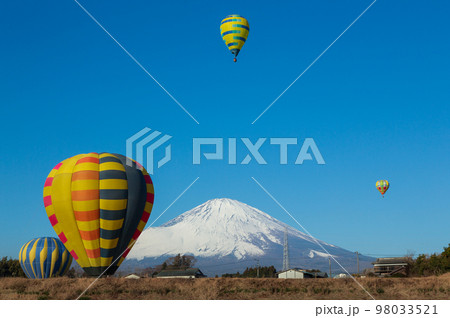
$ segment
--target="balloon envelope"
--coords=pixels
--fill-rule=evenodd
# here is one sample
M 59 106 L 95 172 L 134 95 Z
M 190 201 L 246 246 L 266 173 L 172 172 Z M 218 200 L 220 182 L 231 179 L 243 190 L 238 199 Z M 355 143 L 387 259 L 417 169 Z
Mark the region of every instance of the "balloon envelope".
M 89 276 L 99 276 L 106 270 L 106 275 L 112 275 L 124 259 L 144 228 L 149 218 L 153 206 L 154 192 L 152 181 L 145 169 L 138 163 L 119 154 L 101 153 L 90 153 L 75 156 L 65 160 L 54 167 L 46 180 L 44 187 L 44 203 L 48 217 L 55 231 L 73 257 Z
M 72 257 L 59 239 L 50 237 L 43 237 L 34 239 L 23 245 L 19 253 L 19 261 L 22 268 L 27 277 L 32 279 L 41 278 L 48 278 L 58 276 L 63 276 L 68 270 L 72 262 Z
M 221 35 L 224 41 L 231 53 L 237 56 L 245 43 L 249 33 L 249 25 L 247 20 L 243 17 L 239 15 L 230 15 L 222 20 L 220 28 Z
M 386 180 L 380 180 L 376 182 L 376 187 L 383 196 L 384 196 L 385 192 L 389 189 L 389 182 Z

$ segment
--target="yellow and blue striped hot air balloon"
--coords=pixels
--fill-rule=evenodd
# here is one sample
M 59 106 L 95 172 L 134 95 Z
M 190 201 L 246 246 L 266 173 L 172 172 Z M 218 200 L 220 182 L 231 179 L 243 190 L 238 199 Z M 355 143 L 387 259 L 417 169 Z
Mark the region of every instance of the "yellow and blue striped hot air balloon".
M 236 58 L 246 41 L 249 33 L 249 24 L 247 20 L 243 17 L 239 15 L 229 15 L 224 19 L 222 20 L 220 28 L 221 35 L 224 41 L 228 48 L 235 57 L 234 62 L 238 61 Z
M 138 163 L 119 154 L 101 153 L 90 153 L 75 156 L 65 160 L 55 166 L 48 176 L 44 186 L 44 203 L 48 217 L 56 233 L 73 257 L 89 276 L 100 276 L 104 271 L 106 275 L 112 275 L 120 265 L 143 230 L 150 216 L 154 199 L 154 191 L 152 181 L 145 169 Z
M 67 272 L 71 265 L 73 258 L 59 239 L 50 237 L 43 237 L 34 239 L 23 245 L 19 253 L 19 261 L 22 268 L 27 277 L 32 279 L 43 278 L 48 278 L 58 276 L 62 276 Z
M 389 189 L 389 182 L 386 180 L 380 180 L 376 182 L 376 187 L 382 195 L 384 197 L 385 192 Z

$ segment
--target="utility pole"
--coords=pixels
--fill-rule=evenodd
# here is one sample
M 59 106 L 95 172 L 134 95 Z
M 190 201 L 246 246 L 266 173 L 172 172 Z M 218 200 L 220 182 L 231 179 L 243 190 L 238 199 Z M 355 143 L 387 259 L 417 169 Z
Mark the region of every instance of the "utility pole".
M 259 277 L 259 259 L 258 262 L 258 268 L 256 272 L 256 277 L 260 278 Z
M 283 255 L 283 271 L 286 271 L 290 269 L 289 254 L 288 239 L 287 232 L 287 228 L 285 228 L 284 238 Z
M 359 254 L 357 250 L 356 254 L 357 260 L 357 273 L 358 275 L 360 271 L 359 264 Z
M 260 268 L 260 263 L 259 259 L 255 259 L 257 262 L 257 278 L 259 278 Z
M 331 279 L 331 259 L 329 256 L 329 276 Z

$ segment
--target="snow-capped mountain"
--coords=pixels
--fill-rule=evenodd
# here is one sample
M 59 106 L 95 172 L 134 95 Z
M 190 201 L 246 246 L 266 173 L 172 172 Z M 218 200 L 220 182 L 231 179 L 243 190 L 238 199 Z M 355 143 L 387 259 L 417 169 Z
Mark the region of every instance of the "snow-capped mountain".
M 160 264 L 166 259 L 179 253 L 193 255 L 197 260 L 196 266 L 200 267 L 204 273 L 213 274 L 241 271 L 249 266 L 254 266 L 257 259 L 262 266 L 269 265 L 274 265 L 278 270 L 282 270 L 284 235 L 287 230 L 289 246 L 290 267 L 315 268 L 328 271 L 328 252 L 342 265 L 349 271 L 354 271 L 356 267 L 356 257 L 354 253 L 313 238 L 257 209 L 238 201 L 230 199 L 212 199 L 158 227 L 150 228 L 143 232 L 128 256 L 124 266 L 150 266 Z M 367 267 L 372 259 L 364 256 L 360 256 L 360 268 Z M 334 272 L 344 272 L 337 264 L 333 263 Z

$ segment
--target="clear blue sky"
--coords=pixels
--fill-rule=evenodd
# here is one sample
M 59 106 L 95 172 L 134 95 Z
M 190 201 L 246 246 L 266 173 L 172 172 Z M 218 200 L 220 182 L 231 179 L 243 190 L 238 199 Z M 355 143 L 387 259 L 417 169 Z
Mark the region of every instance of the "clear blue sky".
M 198 176 L 198 182 L 154 224 L 159 225 L 209 199 L 220 197 L 234 198 L 258 208 L 293 226 L 298 227 L 250 178 L 255 176 L 315 237 L 347 249 L 373 255 L 404 255 L 409 249 L 418 253 L 440 252 L 449 243 L 450 177 L 450 63 L 449 20 L 450 4 L 446 1 L 378 0 L 368 12 L 263 116 L 252 126 L 254 119 L 372 2 L 351 0 L 287 1 L 240 1 L 225 2 L 197 1 L 80 1 L 195 117 L 201 124 L 195 124 L 72 0 L 44 1 L 10 1 L 2 3 L 0 17 L 2 36 L 0 56 L 1 155 L 0 168 L 0 255 L 16 257 L 22 244 L 35 237 L 54 235 L 43 206 L 42 191 L 45 178 L 54 165 L 70 156 L 91 151 L 125 153 L 125 140 L 146 126 L 172 135 L 172 160 L 153 175 L 156 195 L 150 223 Z M 230 166 L 223 162 L 208 162 L 199 166 L 192 166 L 192 137 L 281 137 L 314 138 L 326 162 L 323 167 L 309 161 L 300 166 L 276 164 L 278 152 L 267 144 L 261 150 L 269 165 Z M 241 14 L 249 20 L 251 29 L 249 37 L 235 65 L 220 36 L 219 23 L 228 14 Z M 389 179 L 391 188 L 383 200 L 374 185 L 377 179 Z M 291 164 L 297 153 L 293 151 L 288 154 Z M 245 153 L 238 149 L 238 158 L 243 159 Z

